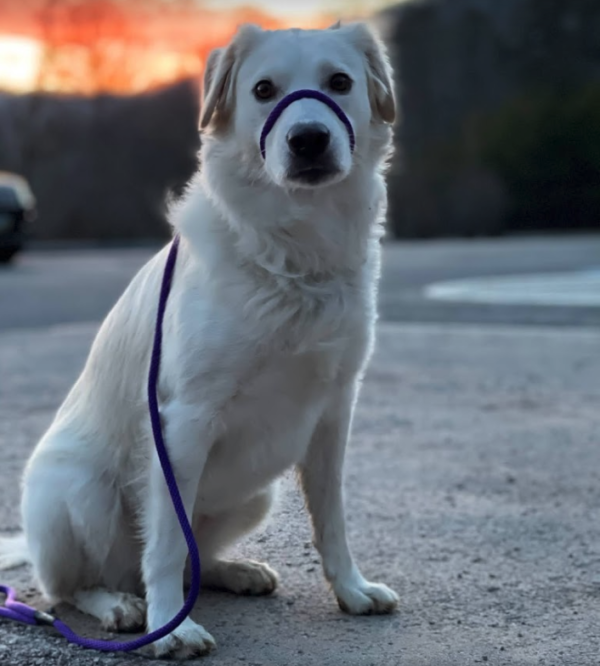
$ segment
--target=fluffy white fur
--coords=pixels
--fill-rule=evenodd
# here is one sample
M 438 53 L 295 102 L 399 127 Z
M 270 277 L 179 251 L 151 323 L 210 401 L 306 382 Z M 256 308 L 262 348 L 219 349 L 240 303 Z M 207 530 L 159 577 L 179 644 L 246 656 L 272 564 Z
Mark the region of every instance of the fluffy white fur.
M 394 104 L 389 64 L 379 40 L 361 23 L 321 31 L 263 31 L 253 26 L 243 28 L 228 48 L 215 52 L 208 63 L 201 125 L 204 131 L 200 173 L 172 220 L 182 241 L 166 315 L 159 395 L 165 437 L 184 501 L 193 522 L 203 561 L 203 583 L 241 593 L 264 594 L 275 590 L 278 575 L 264 563 L 224 561 L 221 550 L 262 521 L 269 510 L 278 476 L 296 465 L 313 522 L 315 543 L 321 555 L 325 574 L 343 610 L 355 614 L 391 612 L 398 596 L 385 585 L 367 582 L 355 564 L 347 543 L 343 513 L 342 464 L 361 378 L 373 344 L 381 230 L 386 201 L 383 173 L 390 146 Z M 154 450 L 145 391 L 159 287 L 166 256 L 166 247 L 139 272 L 100 328 L 84 369 L 28 463 L 23 480 L 22 516 L 25 538 L 0 540 L 0 564 L 13 565 L 25 557 L 32 562 L 41 589 L 51 599 L 68 601 L 114 630 L 157 629 L 182 607 L 186 549 Z M 310 186 L 287 179 L 291 156 L 285 139 L 290 126 L 315 120 L 331 130 L 330 157 L 337 169 L 331 178 Z M 286 110 L 268 140 L 266 163 L 261 159 L 258 144 L 261 127 L 277 100 L 258 102 L 252 92 L 256 82 L 267 77 L 278 87 L 278 97 L 302 87 L 319 88 L 334 96 L 353 122 L 358 143 L 351 156 L 345 128 L 329 108 L 312 100 L 298 102 Z M 155 644 L 155 654 L 185 657 L 210 651 L 215 644 L 208 631 L 188 618 L 176 631 Z M 332 73 L 347 72 L 355 82 L 350 93 L 336 94 L 327 88 Z

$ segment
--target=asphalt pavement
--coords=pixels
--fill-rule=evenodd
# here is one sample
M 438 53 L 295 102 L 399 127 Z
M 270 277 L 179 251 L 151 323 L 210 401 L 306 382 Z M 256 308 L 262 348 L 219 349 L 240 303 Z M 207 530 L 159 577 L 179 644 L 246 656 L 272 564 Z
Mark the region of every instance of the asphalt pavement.
M 385 247 L 380 299 L 380 314 L 384 321 L 411 322 L 581 326 L 600 326 L 600 308 L 535 305 L 498 307 L 494 304 L 438 301 L 425 298 L 425 290 L 429 285 L 467 278 L 521 274 L 562 273 L 600 268 L 600 235 L 517 237 L 490 240 L 387 243 Z M 0 329 L 36 328 L 65 323 L 96 321 L 102 319 L 136 272 L 158 247 L 104 249 L 81 246 L 46 249 L 42 246 L 36 252 L 25 252 L 11 268 L 0 267 Z
M 600 308 L 594 306 L 510 305 L 428 299 L 428 287 L 481 277 L 588 271 L 600 266 L 600 236 L 392 244 L 386 247 L 378 346 L 360 399 L 346 472 L 348 527 L 356 556 L 367 576 L 394 586 L 402 596 L 400 611 L 391 617 L 348 618 L 339 611 L 323 581 L 300 494 L 291 475 L 285 480 L 281 501 L 269 525 L 235 548 L 234 555 L 265 559 L 281 573 L 281 589 L 271 598 L 251 599 L 204 591 L 193 615 L 218 639 L 216 654 L 198 662 L 220 666 L 466 666 L 472 664 L 507 666 L 598 666 L 600 654 Z M 13 268 L 0 270 L 0 531 L 18 529 L 19 474 L 28 455 L 81 368 L 99 321 L 152 249 L 87 249 L 42 250 L 24 254 Z M 144 657 L 92 653 L 70 646 L 47 630 L 0 623 L 0 665 L 5 666 L 72 666 L 145 663 Z M 42 607 L 27 567 L 0 574 L 0 581 L 16 584 L 23 598 Z M 104 636 L 92 621 L 66 607 L 58 607 L 58 614 L 87 635 Z

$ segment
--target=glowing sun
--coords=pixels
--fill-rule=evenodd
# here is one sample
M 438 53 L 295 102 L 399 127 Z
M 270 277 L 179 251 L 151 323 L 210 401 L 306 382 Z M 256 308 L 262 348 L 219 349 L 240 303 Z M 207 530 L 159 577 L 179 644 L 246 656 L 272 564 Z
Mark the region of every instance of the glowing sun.
M 14 92 L 25 92 L 34 88 L 42 53 L 42 46 L 38 41 L 29 38 L 12 36 L 0 35 L 0 88 Z

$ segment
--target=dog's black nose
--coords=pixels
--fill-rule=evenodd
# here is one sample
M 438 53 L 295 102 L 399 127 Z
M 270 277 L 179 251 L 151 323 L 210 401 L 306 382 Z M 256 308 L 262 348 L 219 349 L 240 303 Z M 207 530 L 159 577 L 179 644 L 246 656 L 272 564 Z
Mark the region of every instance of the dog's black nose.
M 287 135 L 287 141 L 291 151 L 295 156 L 305 158 L 308 160 L 314 160 L 324 154 L 330 142 L 330 133 L 326 126 L 320 123 L 294 125 Z

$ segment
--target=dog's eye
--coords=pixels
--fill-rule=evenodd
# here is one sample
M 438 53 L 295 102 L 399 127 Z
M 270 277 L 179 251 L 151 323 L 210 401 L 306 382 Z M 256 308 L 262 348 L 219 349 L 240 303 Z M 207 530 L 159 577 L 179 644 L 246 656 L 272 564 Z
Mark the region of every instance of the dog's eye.
M 343 73 L 335 73 L 331 78 L 329 84 L 330 88 L 334 91 L 340 93 L 346 93 L 350 91 L 352 87 L 352 79 L 347 75 Z
M 272 82 L 268 80 L 261 80 L 255 85 L 254 90 L 254 95 L 258 100 L 262 101 L 266 101 L 272 98 L 275 94 L 275 88 Z

